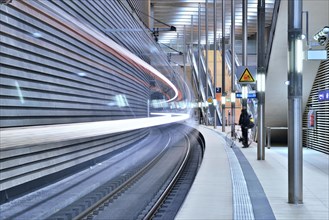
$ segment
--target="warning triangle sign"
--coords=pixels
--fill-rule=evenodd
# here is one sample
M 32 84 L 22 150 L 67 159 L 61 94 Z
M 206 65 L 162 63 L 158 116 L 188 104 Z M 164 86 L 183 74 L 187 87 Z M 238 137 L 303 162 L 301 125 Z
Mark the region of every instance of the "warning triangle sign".
M 242 74 L 239 80 L 240 83 L 254 83 L 255 81 L 252 75 L 248 69 L 247 67 Z

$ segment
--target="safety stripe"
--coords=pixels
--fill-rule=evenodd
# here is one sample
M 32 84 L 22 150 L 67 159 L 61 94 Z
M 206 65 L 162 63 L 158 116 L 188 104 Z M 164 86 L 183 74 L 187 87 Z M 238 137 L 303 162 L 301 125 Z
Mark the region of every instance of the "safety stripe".
M 240 164 L 235 154 L 232 149 L 226 146 L 225 145 L 225 150 L 227 154 L 230 166 L 231 172 L 232 185 L 233 189 L 232 188 L 233 194 L 233 201 L 234 219 L 239 220 L 252 220 L 256 219 L 254 217 L 252 205 L 249 194 L 247 186 L 244 175 L 241 168 Z

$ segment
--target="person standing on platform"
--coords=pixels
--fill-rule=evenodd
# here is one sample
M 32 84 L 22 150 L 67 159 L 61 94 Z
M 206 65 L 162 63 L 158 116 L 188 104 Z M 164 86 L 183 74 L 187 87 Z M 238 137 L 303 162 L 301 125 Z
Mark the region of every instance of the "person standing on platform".
M 245 148 L 249 147 L 248 142 L 248 132 L 250 120 L 249 117 L 247 110 L 244 106 L 241 111 L 240 117 L 239 120 L 239 125 L 241 126 L 242 134 L 242 138 L 243 148 Z

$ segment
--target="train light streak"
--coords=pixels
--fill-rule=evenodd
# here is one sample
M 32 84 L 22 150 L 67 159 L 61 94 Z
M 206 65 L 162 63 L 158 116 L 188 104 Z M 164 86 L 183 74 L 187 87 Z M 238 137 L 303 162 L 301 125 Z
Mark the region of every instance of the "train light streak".
M 175 95 L 165 102 L 170 102 L 175 100 L 179 96 L 179 92 L 175 85 L 167 78 L 157 70 L 153 67 L 128 50 L 119 45 L 115 42 L 102 33 L 87 26 L 82 23 L 75 18 L 71 16 L 64 11 L 60 11 L 59 14 L 65 19 L 75 25 L 79 29 L 84 31 L 95 39 L 96 39 L 108 47 L 110 53 L 122 60 L 135 66 L 143 69 L 147 73 L 155 76 L 166 84 L 174 91 Z M 48 5 L 48 1 L 41 1 L 42 4 Z
M 15 80 L 15 85 L 18 93 L 18 97 L 19 97 L 21 103 L 24 104 L 25 102 L 23 95 L 18 82 L 16 81 Z
M 1 145 L 0 149 L 15 147 L 26 145 L 26 141 L 29 140 L 30 145 L 50 143 L 54 142 L 78 139 L 122 132 L 166 124 L 183 121 L 189 119 L 189 114 L 164 114 L 162 113 L 157 116 L 159 117 L 142 118 L 119 120 L 92 122 L 77 123 L 40 126 L 32 126 L 27 129 L 18 128 L 4 129 L 0 130 L 0 137 Z

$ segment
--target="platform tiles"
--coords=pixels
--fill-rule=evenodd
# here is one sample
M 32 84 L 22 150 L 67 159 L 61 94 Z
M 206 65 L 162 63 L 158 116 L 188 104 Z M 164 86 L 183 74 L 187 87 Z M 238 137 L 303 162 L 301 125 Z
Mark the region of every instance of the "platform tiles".
M 205 137 L 206 147 L 204 158 L 194 183 L 187 197 L 176 218 L 177 219 L 254 219 L 254 216 L 252 206 L 247 187 L 239 162 L 232 149 L 227 146 L 224 138 L 217 133 L 210 129 L 202 126 L 197 127 Z
M 304 149 L 304 203 L 297 205 L 288 203 L 288 174 L 287 147 L 273 147 L 270 149 L 266 149 L 266 160 L 257 160 L 257 146 L 255 142 L 248 148 L 242 148 L 241 144 L 237 142 L 237 146 L 232 148 L 225 142 L 225 134 L 216 129 L 212 129 L 204 126 L 197 127 L 205 137 L 206 145 L 206 149 L 203 161 L 194 183 L 184 203 L 176 217 L 179 220 L 188 220 L 192 219 L 205 220 L 210 219 L 227 220 L 234 219 L 238 220 L 247 219 L 272 220 L 276 219 L 289 220 L 301 219 L 320 220 L 329 220 L 329 210 L 328 201 L 329 193 L 328 189 L 329 183 L 329 156 L 310 149 Z
M 279 220 L 304 220 L 329 220 L 329 155 L 324 154 L 314 150 L 306 148 L 303 149 L 303 204 L 292 204 L 288 203 L 288 147 L 272 147 L 269 149 L 265 148 L 265 160 L 257 160 L 257 147 L 255 143 L 251 148 L 241 149 L 241 150 L 249 162 L 256 174 L 266 194 L 276 218 Z

